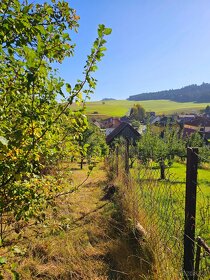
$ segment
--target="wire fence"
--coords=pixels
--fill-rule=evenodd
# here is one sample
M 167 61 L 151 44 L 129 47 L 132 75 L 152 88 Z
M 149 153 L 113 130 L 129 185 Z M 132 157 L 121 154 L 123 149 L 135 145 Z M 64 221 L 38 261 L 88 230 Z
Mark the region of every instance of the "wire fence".
M 149 160 L 145 165 L 138 160 L 133 168 L 124 176 L 125 180 L 124 199 L 126 204 L 131 203 L 133 209 L 131 212 L 135 213 L 133 219 L 138 219 L 140 224 L 146 229 L 147 236 L 151 243 L 156 257 L 156 273 L 163 279 L 181 279 L 183 278 L 191 280 L 210 280 L 210 255 L 207 249 L 210 242 L 210 175 L 210 170 L 198 169 L 198 181 L 194 182 L 197 189 L 195 198 L 196 204 L 196 213 L 195 217 L 189 217 L 191 220 L 190 228 L 186 229 L 186 221 L 188 215 L 186 208 L 186 162 L 174 162 L 172 166 L 165 167 L 165 180 L 160 180 L 160 165 Z M 113 172 L 122 173 L 127 169 L 128 158 L 127 157 L 126 148 L 122 147 L 117 152 L 112 154 L 111 166 Z M 199 243 L 197 238 L 199 235 L 204 241 L 206 248 Z M 191 260 L 184 261 L 188 258 L 189 251 L 193 254 Z M 196 232 L 192 236 L 187 232 L 193 232 L 192 226 Z M 187 269 L 190 264 L 193 269 Z

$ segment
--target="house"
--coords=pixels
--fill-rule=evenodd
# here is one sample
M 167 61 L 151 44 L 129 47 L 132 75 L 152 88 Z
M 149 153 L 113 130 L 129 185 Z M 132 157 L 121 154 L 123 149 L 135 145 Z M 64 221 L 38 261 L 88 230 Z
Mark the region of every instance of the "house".
M 146 118 L 155 117 L 156 117 L 156 114 L 157 113 L 153 112 L 149 111 L 151 112 L 146 112 Z
M 119 125 L 121 124 L 121 120 L 120 119 L 115 117 L 111 117 L 111 118 L 106 119 L 101 122 L 101 128 L 106 128 L 104 129 L 111 128 L 115 128 Z
M 129 123 L 123 122 L 120 125 L 112 131 L 106 138 L 106 141 L 108 145 L 111 145 L 114 141 L 115 140 L 122 137 L 122 138 L 127 139 L 132 143 L 132 142 L 135 143 L 140 137 L 140 136 L 139 132 L 134 129 Z
M 178 115 L 177 121 L 181 124 L 183 124 L 187 122 L 193 121 L 195 119 L 196 115 L 194 114 L 182 114 Z
M 184 129 L 185 128 L 191 129 L 195 131 L 199 131 L 205 133 L 209 133 L 210 131 L 210 121 L 209 119 L 202 116 L 197 116 L 196 118 L 191 121 L 187 121 L 184 125 Z
M 96 120 L 95 121 L 94 119 L 93 124 L 99 128 L 100 130 L 101 127 L 100 122 Z
M 114 130 L 116 129 L 114 128 L 106 128 L 105 131 L 105 135 L 107 136 Z
M 190 121 L 186 122 L 183 126 L 183 135 L 184 137 L 189 136 L 194 133 L 197 132 L 199 133 L 206 142 L 208 144 L 209 144 L 210 136 L 210 120 L 204 116 L 197 116 L 197 117 Z
M 125 122 L 130 123 L 130 118 L 126 116 L 124 116 L 120 118 L 121 123 L 122 122 Z
M 149 123 L 152 124 L 156 124 L 160 121 L 161 117 L 159 116 L 153 116 L 149 118 Z
M 164 126 L 164 127 L 168 125 L 171 126 L 175 125 L 177 123 L 176 120 L 176 116 L 174 115 L 170 116 L 164 116 L 159 120 L 158 125 L 163 126 Z

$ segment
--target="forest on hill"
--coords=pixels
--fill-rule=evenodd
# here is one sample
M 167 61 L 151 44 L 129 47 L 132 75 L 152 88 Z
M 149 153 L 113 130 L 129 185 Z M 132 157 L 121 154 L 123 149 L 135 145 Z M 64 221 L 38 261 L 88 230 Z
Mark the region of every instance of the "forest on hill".
M 196 103 L 205 102 L 210 102 L 210 84 L 208 83 L 203 83 L 200 85 L 194 84 L 187 86 L 183 87 L 180 89 L 173 89 L 154 92 L 143 93 L 135 95 L 129 96 L 128 100 L 134 101 L 153 100 L 169 100 L 179 102 L 198 102 Z

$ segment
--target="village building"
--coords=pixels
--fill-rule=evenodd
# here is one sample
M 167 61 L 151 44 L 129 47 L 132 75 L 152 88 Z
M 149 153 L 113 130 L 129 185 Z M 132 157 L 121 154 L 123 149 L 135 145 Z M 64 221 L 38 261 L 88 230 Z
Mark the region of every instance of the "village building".
M 106 141 L 108 145 L 112 145 L 115 140 L 121 138 L 123 138 L 129 140 L 130 143 L 135 143 L 140 137 L 140 133 L 136 130 L 128 123 L 122 122 L 119 126 L 112 131 L 106 138 Z
M 189 136 L 194 133 L 197 132 L 208 142 L 208 141 L 210 138 L 210 119 L 209 119 L 204 116 L 197 116 L 194 120 L 186 122 L 183 126 L 183 135 L 184 137 Z
M 177 120 L 180 124 L 183 123 L 184 125 L 184 123 L 193 121 L 196 117 L 196 115 L 194 114 L 181 114 L 179 115 L 178 116 Z

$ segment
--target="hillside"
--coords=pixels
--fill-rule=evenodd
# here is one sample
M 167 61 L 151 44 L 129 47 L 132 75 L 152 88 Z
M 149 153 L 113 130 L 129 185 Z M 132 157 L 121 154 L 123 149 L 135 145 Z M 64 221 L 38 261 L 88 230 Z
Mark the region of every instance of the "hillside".
M 183 103 L 166 100 L 152 100 L 140 101 L 118 100 L 112 101 L 105 101 L 107 102 L 102 101 L 88 102 L 86 104 L 86 113 L 95 117 L 100 116 L 104 118 L 111 116 L 120 117 L 127 114 L 132 106 L 135 104 L 140 104 L 144 107 L 147 112 L 152 111 L 156 112 L 158 114 L 167 114 L 180 113 L 184 112 L 186 113 L 199 112 L 199 110 L 203 109 L 208 105 L 205 103 L 199 103 L 187 102 Z M 73 104 L 72 107 L 75 110 L 79 108 L 76 104 Z
M 179 102 L 195 102 L 199 103 L 204 102 L 210 102 L 210 84 L 208 83 L 204 83 L 200 85 L 193 84 L 188 86 L 183 87 L 180 89 L 173 89 L 154 92 L 143 93 L 131 96 L 127 99 L 133 101 L 154 100 L 161 100 L 159 99 L 165 100 L 169 100 Z

